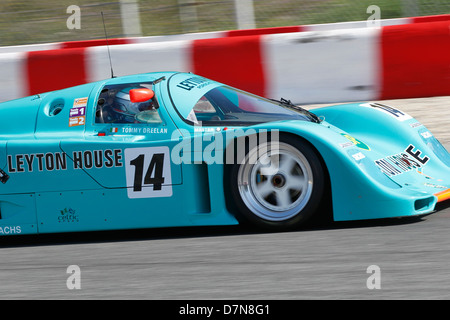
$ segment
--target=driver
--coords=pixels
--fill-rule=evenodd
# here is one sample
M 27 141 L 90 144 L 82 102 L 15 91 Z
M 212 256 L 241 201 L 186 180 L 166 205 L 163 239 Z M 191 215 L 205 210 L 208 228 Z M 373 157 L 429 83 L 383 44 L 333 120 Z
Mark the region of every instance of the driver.
M 130 87 L 123 89 L 116 94 L 112 107 L 112 111 L 116 119 L 115 123 L 134 123 L 139 122 L 135 119 L 137 114 L 143 111 L 150 110 L 154 109 L 152 99 L 148 100 L 149 101 L 135 103 L 131 102 L 129 92 L 132 89 L 145 88 L 140 86 L 136 86 L 134 87 Z

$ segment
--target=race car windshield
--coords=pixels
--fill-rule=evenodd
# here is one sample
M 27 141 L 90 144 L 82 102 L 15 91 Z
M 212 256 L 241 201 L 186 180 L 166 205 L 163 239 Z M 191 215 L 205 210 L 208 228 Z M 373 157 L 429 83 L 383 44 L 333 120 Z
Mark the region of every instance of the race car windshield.
M 313 121 L 309 112 L 300 108 L 291 108 L 290 105 L 279 101 L 270 100 L 226 86 L 219 86 L 209 91 L 200 98 L 193 107 L 185 119 L 196 124 L 201 122 L 203 126 L 213 125 L 217 126 L 226 125 L 244 125 L 268 122 L 282 120 L 296 120 Z

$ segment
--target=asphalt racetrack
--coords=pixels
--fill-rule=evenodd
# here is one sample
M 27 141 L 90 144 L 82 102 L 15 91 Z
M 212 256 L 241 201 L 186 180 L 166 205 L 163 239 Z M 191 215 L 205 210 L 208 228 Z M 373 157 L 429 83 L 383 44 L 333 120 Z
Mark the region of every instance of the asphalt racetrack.
M 0 237 L 0 283 L 3 299 L 256 299 L 450 299 L 450 204 L 442 204 L 434 214 L 421 217 L 326 224 L 295 232 L 277 233 L 260 233 L 238 227 L 165 229 L 73 234 L 12 237 Z M 402 110 L 417 118 L 450 150 L 450 97 L 391 101 L 385 102 Z M 71 283 L 72 270 L 68 266 L 78 266 L 78 278 Z M 79 288 L 69 289 L 75 282 Z

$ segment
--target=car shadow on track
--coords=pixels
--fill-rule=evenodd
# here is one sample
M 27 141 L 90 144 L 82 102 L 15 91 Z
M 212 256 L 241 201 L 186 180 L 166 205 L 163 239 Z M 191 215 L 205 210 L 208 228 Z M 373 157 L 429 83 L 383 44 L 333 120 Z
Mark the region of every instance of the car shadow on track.
M 159 228 L 149 229 L 118 230 L 110 231 L 75 232 L 67 233 L 44 234 L 34 235 L 20 235 L 0 237 L 0 248 L 15 247 L 24 247 L 77 244 L 88 243 L 99 243 L 156 240 L 227 236 L 229 236 L 273 233 L 277 235 L 278 232 L 260 230 L 247 226 L 238 225 L 234 226 L 216 226 L 194 227 Z M 397 225 L 403 225 L 419 223 L 426 219 L 426 215 L 397 218 L 391 218 L 371 220 L 351 221 L 339 222 L 325 221 L 315 222 L 300 229 L 283 232 L 321 231 L 342 229 L 385 227 Z M 449 203 L 445 208 L 450 207 Z

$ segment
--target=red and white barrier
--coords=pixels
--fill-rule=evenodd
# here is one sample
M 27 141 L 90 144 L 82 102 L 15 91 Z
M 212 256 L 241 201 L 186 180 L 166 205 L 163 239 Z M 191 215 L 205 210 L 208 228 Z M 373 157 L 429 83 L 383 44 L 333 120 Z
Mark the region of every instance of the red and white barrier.
M 26 96 L 29 92 L 26 87 L 27 79 L 25 75 L 24 68 L 26 64 L 26 53 L 20 52 L 14 52 L 10 53 L 6 53 L 0 54 L 0 101 L 4 101 Z
M 114 74 L 118 76 L 125 75 L 156 71 L 190 71 L 190 58 L 189 51 L 193 41 L 171 41 L 173 42 L 135 44 L 114 46 L 110 47 L 110 51 Z M 111 76 L 110 67 L 110 63 L 106 46 L 94 47 L 86 49 L 85 59 L 88 81 L 93 81 L 105 79 Z
M 278 33 L 279 30 L 251 30 L 235 32 L 224 37 L 136 43 L 130 44 L 128 40 L 120 39 L 110 40 L 110 48 L 115 76 L 156 71 L 189 71 L 261 95 L 272 98 L 283 97 L 297 103 L 313 103 L 422 97 L 440 95 L 450 95 L 450 19 L 450 15 L 419 19 L 410 24 L 392 24 L 379 28 L 349 27 L 345 29 L 295 32 L 295 27 L 284 28 L 284 33 Z M 0 54 L 0 69 L 3 75 L 0 90 L 0 101 L 6 100 L 108 78 L 110 71 L 107 47 L 100 41 L 67 45 L 65 49 L 7 53 Z
M 388 27 L 381 29 L 380 42 L 380 59 L 382 68 L 380 68 L 380 97 L 387 99 L 409 98 L 450 95 L 450 21 L 435 22 Z
M 379 29 L 353 29 L 317 32 L 308 32 L 264 37 L 263 50 L 266 61 L 271 61 L 266 66 L 266 90 L 265 95 L 277 98 L 283 97 L 299 103 L 349 101 L 370 100 L 377 96 L 379 80 L 378 73 L 380 66 L 378 45 Z

